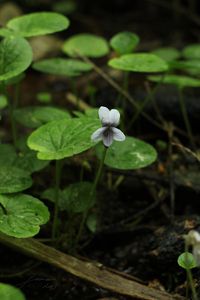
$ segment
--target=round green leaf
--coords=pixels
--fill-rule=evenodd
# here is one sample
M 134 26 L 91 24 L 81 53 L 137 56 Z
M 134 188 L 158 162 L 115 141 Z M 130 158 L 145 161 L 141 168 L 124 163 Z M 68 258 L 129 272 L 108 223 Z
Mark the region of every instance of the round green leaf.
M 47 92 L 41 92 L 37 93 L 36 97 L 39 103 L 40 102 L 45 104 L 50 103 L 52 102 L 52 98 L 53 98 L 51 93 Z
M 200 87 L 200 80 L 190 77 L 186 76 L 176 75 L 167 75 L 163 77 L 161 76 L 149 76 L 148 78 L 149 80 L 154 82 L 158 82 L 162 81 L 163 84 L 168 84 L 175 85 L 180 88 L 189 87 Z
M 124 142 L 114 142 L 108 149 L 106 154 L 105 163 L 107 166 L 118 169 L 122 169 L 126 170 L 130 169 L 137 169 L 145 167 L 152 163 L 156 160 L 157 156 L 156 150 L 150 145 L 138 139 L 131 137 L 127 136 Z M 102 143 L 101 143 L 96 146 L 96 154 L 100 160 L 103 154 L 104 148 Z
M 29 188 L 32 184 L 32 180 L 29 173 L 22 169 L 12 166 L 7 167 L 9 166 L 2 165 L 0 168 L 0 193 L 14 193 L 25 190 L 25 189 Z
M 91 193 L 92 187 L 92 183 L 88 182 L 80 182 L 73 184 L 69 185 L 66 189 L 62 190 L 59 191 L 59 207 L 61 211 L 65 210 L 72 213 L 81 213 L 83 212 L 94 205 L 95 199 L 95 192 L 92 196 Z M 51 188 L 45 191 L 42 195 L 42 197 L 49 200 L 53 202 L 55 202 L 55 197 L 56 193 L 55 189 Z
M 83 118 L 65 119 L 50 122 L 42 126 L 36 130 L 29 136 L 28 141 L 28 146 L 32 149 L 38 151 L 37 155 L 39 159 L 48 160 L 56 160 L 64 158 L 69 157 L 82 152 L 94 146 L 94 141 L 93 143 L 91 139 L 91 135 L 100 125 L 100 121 L 97 119 L 82 117 Z
M 13 195 L 0 195 L 0 231 L 8 235 L 13 236 L 19 238 L 24 238 L 31 237 L 37 234 L 40 229 L 40 225 L 45 224 L 49 219 L 49 213 L 48 209 L 40 200 L 29 195 L 23 194 L 17 194 Z
M 5 95 L 0 95 L 0 109 L 2 109 L 6 107 L 8 103 L 7 98 Z
M 147 73 L 150 72 L 163 72 L 168 70 L 168 66 L 166 62 L 159 57 L 153 54 L 143 53 L 136 53 L 134 54 L 128 54 L 120 56 L 120 57 L 109 60 L 108 65 L 116 69 L 122 70 L 122 71 L 143 72 Z
M 89 34 L 77 34 L 79 35 L 75 35 L 70 38 L 66 40 L 63 46 L 63 51 L 70 56 L 74 57 L 78 56 L 78 52 L 79 53 L 85 56 L 92 57 L 100 57 L 105 55 L 109 53 L 109 48 L 107 42 L 104 38 L 95 35 Z
M 16 152 L 13 146 L 14 145 L 6 144 L 0 144 L 0 167 L 5 166 L 3 167 L 9 168 L 16 167 L 25 171 L 31 174 L 42 169 L 47 166 L 49 162 L 40 160 L 36 157 L 36 153 L 28 148 L 27 145 L 25 149 L 20 149 L 21 151 Z
M 195 59 L 193 60 L 177 61 L 171 61 L 170 64 L 170 68 L 173 69 L 183 70 L 192 75 L 196 75 L 195 76 L 200 74 L 200 61 Z
M 89 64 L 76 59 L 71 59 L 55 58 L 51 58 L 53 59 L 48 59 L 42 60 L 33 64 L 33 69 L 34 69 L 41 72 L 50 74 L 66 76 L 72 77 L 73 76 L 77 76 L 81 75 L 82 72 L 86 72 L 91 70 L 92 66 Z
M 176 48 L 170 47 L 162 47 L 164 48 L 159 48 L 154 50 L 153 52 L 152 50 L 152 53 L 158 56 L 164 60 L 168 62 L 175 60 L 179 58 L 181 54 L 180 51 L 179 52 Z
M 197 267 L 197 265 L 194 257 L 192 253 L 186 252 L 185 252 L 180 255 L 179 256 L 177 261 L 179 266 L 185 269 L 191 269 Z
M 21 291 L 17 288 L 8 284 L 2 283 L 0 283 L 0 299 L 3 300 L 25 300 L 25 297 Z
M 4 37 L 8 37 L 13 36 L 13 31 L 10 30 L 6 28 L 0 28 L 0 36 Z
M 2 165 L 11 166 L 12 166 L 14 162 L 17 158 L 17 155 L 13 145 L 7 144 L 0 144 L 0 169 Z
M 135 49 L 139 42 L 139 37 L 135 34 L 131 32 L 125 31 L 124 32 L 116 33 L 118 34 L 114 35 L 110 41 L 110 44 L 113 49 L 120 55 L 126 54 L 130 53 Z
M 69 19 L 64 16 L 60 14 L 53 12 L 34 12 L 36 13 L 25 14 L 27 15 L 17 17 L 10 20 L 7 24 L 7 28 L 11 29 L 16 32 L 20 35 L 24 37 L 28 37 L 48 34 L 56 32 L 61 31 L 68 28 L 69 26 Z
M 183 49 L 183 56 L 188 59 L 198 59 L 196 60 L 200 59 L 200 44 L 192 44 L 190 45 L 189 45 Z
M 14 118 L 21 124 L 26 127 L 31 128 L 36 128 L 44 124 L 54 120 L 58 120 L 66 118 L 66 119 L 70 118 L 70 116 L 68 112 L 62 109 L 57 108 L 55 107 L 47 106 L 41 107 L 43 106 L 35 106 L 31 107 L 27 107 L 14 110 Z
M 3 39 L 0 43 L 0 81 L 4 81 L 18 75 L 28 68 L 32 61 L 32 50 L 28 42 L 24 39 L 20 37 L 10 37 Z

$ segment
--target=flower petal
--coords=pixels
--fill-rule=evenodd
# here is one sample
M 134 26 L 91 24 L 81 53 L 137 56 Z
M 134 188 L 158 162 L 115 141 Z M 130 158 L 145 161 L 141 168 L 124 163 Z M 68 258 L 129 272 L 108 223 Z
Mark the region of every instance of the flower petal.
M 125 139 L 125 135 L 124 134 L 120 129 L 112 127 L 113 135 L 113 139 L 117 141 L 124 141 Z
M 102 105 L 99 109 L 98 114 L 99 112 L 99 118 L 101 121 L 103 126 L 108 125 L 106 124 L 110 124 L 110 112 L 108 108 L 103 106 Z
M 120 120 L 120 114 L 118 110 L 114 109 L 113 108 L 110 112 L 110 122 L 112 126 L 117 126 L 119 124 Z
M 106 147 L 108 147 L 112 144 L 113 140 L 113 133 L 112 129 L 108 129 L 104 131 L 103 136 L 103 142 Z
M 104 127 L 98 129 L 91 135 L 91 139 L 94 141 L 97 141 L 102 139 L 103 135 L 103 133 L 105 129 Z

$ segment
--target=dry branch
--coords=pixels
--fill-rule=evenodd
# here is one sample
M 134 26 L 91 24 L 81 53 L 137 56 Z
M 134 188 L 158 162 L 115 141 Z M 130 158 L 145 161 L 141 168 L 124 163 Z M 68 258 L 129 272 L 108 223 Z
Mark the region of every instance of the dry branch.
M 0 233 L 0 242 L 25 254 L 32 257 L 64 270 L 69 273 L 80 278 L 88 281 L 103 288 L 113 291 L 113 292 L 131 297 L 134 299 L 151 300 L 173 300 L 177 299 L 181 300 L 186 299 L 180 296 L 173 296 L 165 292 L 153 289 L 139 283 L 134 278 L 130 276 L 106 267 L 99 263 L 94 262 L 74 257 L 63 253 L 49 246 L 43 244 L 35 239 L 19 239 L 8 236 Z

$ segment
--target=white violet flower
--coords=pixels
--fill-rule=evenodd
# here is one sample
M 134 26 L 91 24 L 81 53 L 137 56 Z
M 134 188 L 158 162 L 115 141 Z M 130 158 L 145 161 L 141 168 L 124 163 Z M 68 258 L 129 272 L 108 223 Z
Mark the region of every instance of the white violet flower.
M 103 144 L 107 147 L 108 147 L 112 144 L 113 140 L 119 141 L 123 141 L 125 140 L 125 136 L 123 132 L 117 128 L 115 128 L 119 125 L 120 119 L 120 114 L 118 110 L 114 109 L 109 110 L 107 107 L 102 106 L 99 108 L 98 115 L 99 113 L 99 118 L 102 124 L 102 127 L 98 129 L 92 134 L 91 138 L 94 142 L 95 141 L 103 140 Z
M 195 230 L 191 230 L 185 237 L 186 243 L 187 243 L 193 247 L 193 255 L 198 266 L 200 266 L 200 236 L 199 232 L 198 232 Z

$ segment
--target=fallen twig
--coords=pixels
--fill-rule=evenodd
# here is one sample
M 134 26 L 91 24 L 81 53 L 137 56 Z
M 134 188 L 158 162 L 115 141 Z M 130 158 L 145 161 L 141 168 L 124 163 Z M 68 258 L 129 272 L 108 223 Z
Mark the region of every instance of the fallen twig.
M 43 244 L 39 242 L 35 239 L 19 239 L 7 236 L 1 233 L 0 236 L 0 242 L 6 245 L 37 259 L 48 263 L 66 271 L 82 279 L 86 280 L 103 288 L 113 291 L 113 292 L 131 297 L 134 299 L 153 300 L 173 300 L 177 299 L 181 300 L 186 299 L 180 296 L 173 296 L 165 292 L 148 287 L 137 282 L 133 277 L 123 273 L 107 268 L 99 263 L 86 260 L 74 257 L 63 253 L 49 246 Z

